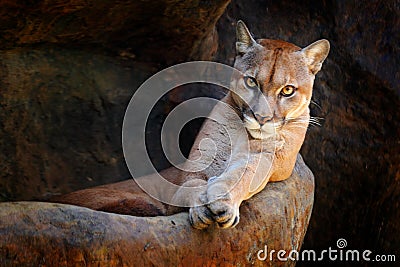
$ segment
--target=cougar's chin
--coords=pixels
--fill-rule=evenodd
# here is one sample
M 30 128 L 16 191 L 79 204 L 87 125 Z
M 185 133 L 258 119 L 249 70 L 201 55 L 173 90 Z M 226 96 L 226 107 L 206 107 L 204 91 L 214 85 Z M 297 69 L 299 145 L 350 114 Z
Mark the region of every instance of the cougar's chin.
M 249 134 L 255 139 L 267 139 L 275 136 L 275 131 L 269 132 L 271 131 L 266 131 L 261 128 L 262 129 L 250 129 L 246 128 Z
M 251 136 L 252 137 L 255 139 L 262 139 L 261 132 L 261 130 L 260 129 L 256 130 L 258 129 L 250 129 L 246 128 L 248 132 Z

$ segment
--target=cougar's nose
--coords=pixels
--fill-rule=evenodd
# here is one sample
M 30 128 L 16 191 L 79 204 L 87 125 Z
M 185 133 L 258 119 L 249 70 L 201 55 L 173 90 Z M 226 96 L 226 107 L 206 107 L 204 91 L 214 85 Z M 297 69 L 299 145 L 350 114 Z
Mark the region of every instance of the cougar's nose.
M 257 114 L 254 114 L 255 119 L 256 119 L 261 126 L 270 121 L 271 121 L 273 117 L 271 116 L 262 116 L 256 113 Z

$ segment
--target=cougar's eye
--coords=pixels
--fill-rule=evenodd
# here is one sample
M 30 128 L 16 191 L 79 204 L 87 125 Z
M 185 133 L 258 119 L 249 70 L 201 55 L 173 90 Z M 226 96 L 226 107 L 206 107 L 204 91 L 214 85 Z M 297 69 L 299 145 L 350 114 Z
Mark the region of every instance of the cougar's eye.
M 293 95 L 296 90 L 296 88 L 294 86 L 289 85 L 285 86 L 281 91 L 280 94 L 285 97 L 289 97 L 289 96 Z
M 256 79 L 252 77 L 249 76 L 245 76 L 244 79 L 245 84 L 247 88 L 253 89 L 258 88 L 258 83 Z

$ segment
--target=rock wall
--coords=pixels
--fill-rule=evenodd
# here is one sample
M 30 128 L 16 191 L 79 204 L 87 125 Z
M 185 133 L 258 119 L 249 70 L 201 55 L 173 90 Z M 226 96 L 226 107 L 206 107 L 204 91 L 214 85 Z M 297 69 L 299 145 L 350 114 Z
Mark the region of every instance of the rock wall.
M 159 70 L 172 64 L 193 59 L 210 60 L 216 50 L 218 43 L 215 25 L 229 1 L 111 1 L 107 2 L 71 0 L 55 3 L 51 1 L 29 2 L 1 1 L 0 6 L 0 166 L 0 201 L 15 200 L 47 199 L 52 196 L 84 188 L 125 179 L 130 177 L 123 158 L 121 146 L 121 127 L 126 106 L 135 91 L 144 80 Z M 158 105 L 149 125 L 149 138 L 157 131 L 169 106 L 167 97 Z M 161 154 L 158 142 L 148 144 L 155 164 L 159 169 L 168 167 L 166 160 Z M 191 141 L 195 134 L 191 132 Z
M 141 62 L 156 62 L 160 64 L 170 64 L 191 59 L 209 59 L 217 46 L 215 41 L 216 35 L 214 27 L 216 22 L 229 2 L 228 0 L 206 1 L 190 0 L 186 1 L 172 0 L 146 1 L 130 1 L 124 0 L 116 2 L 101 1 L 67 0 L 55 3 L 51 1 L 29 2 L 18 2 L 6 0 L 0 3 L 1 36 L 0 45 L 1 49 L 8 49 L 16 47 L 36 46 L 40 44 L 55 44 L 67 47 L 84 48 L 90 50 L 97 49 L 106 50 L 113 53 L 119 53 Z

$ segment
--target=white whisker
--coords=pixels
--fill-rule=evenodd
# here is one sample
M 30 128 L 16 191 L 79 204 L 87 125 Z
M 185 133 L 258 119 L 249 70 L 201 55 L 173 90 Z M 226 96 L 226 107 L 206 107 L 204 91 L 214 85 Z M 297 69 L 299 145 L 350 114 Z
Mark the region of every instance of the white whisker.
M 323 118 L 317 117 L 311 117 L 308 119 L 289 119 L 286 121 L 288 126 L 296 127 L 306 129 L 308 130 L 311 127 L 321 127 L 321 125 L 320 121 L 324 119 Z
M 322 110 L 322 107 L 316 102 L 312 100 L 309 102 L 313 104 L 316 106 L 321 110 Z

